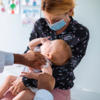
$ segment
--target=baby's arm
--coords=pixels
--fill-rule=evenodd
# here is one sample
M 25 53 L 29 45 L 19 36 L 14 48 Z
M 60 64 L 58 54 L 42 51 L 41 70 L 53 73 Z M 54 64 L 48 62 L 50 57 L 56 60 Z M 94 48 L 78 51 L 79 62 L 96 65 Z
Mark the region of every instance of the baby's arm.
M 41 38 L 36 38 L 38 39 L 35 39 L 29 42 L 29 46 L 30 50 L 34 50 L 34 49 L 37 45 L 41 44 Z
M 41 38 L 33 39 L 33 40 L 29 42 L 29 47 L 31 50 L 35 50 L 34 49 L 37 45 L 45 43 L 50 37 L 45 37 L 47 38 Z
M 20 73 L 23 73 L 19 76 L 22 77 L 24 76 L 30 79 L 36 79 L 37 80 L 40 74 L 44 74 L 42 72 L 38 73 L 35 73 L 32 68 L 28 67 L 29 71 L 30 72 L 25 72 L 25 71 Z
M 10 87 L 12 84 L 17 78 L 16 76 L 10 76 L 12 75 L 8 76 L 0 88 L 0 100 L 2 98 L 5 93 Z
M 52 75 L 52 69 L 49 63 L 48 67 L 43 67 L 41 68 L 42 72 L 38 73 L 34 73 L 33 69 L 29 67 L 28 67 L 30 71 L 28 72 L 22 72 L 22 75 L 20 75 L 21 77 L 24 76 L 31 79 L 37 79 L 38 80 L 39 75 L 45 73 Z

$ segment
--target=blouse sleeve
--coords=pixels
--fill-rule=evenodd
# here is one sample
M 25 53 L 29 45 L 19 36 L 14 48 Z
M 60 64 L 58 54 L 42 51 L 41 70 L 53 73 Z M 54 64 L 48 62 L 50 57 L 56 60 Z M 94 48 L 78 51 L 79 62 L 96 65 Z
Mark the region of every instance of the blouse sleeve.
M 72 57 L 69 62 L 65 65 L 59 67 L 53 66 L 52 65 L 53 69 L 53 75 L 57 83 L 57 81 L 60 81 L 67 77 L 70 73 L 70 72 L 74 72 L 73 71 L 77 66 L 80 62 L 85 54 L 88 43 L 89 37 L 89 32 L 88 31 L 84 33 L 87 33 L 83 36 L 85 37 L 81 36 L 83 38 L 80 38 L 80 42 L 78 42 L 78 44 L 76 46 L 72 47 L 72 55 L 73 53 Z

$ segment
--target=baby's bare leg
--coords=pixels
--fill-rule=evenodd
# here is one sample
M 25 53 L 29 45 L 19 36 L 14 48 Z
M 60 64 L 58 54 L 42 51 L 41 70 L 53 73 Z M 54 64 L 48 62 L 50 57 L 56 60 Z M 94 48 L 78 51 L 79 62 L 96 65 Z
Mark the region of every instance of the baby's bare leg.
M 3 84 L 0 88 L 0 100 L 2 98 L 6 91 L 10 88 L 12 82 L 13 83 L 17 78 L 18 77 L 14 76 L 11 75 L 7 77 Z
M 30 91 L 32 90 L 28 89 L 26 90 L 24 90 L 17 95 L 13 100 L 33 100 L 35 95 L 36 94 Z

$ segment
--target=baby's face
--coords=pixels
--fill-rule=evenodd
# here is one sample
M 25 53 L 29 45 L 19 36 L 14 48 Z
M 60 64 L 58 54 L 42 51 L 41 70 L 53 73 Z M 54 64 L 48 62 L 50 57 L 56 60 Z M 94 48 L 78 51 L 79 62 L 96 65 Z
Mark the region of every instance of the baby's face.
M 45 42 L 41 47 L 41 52 L 44 56 L 45 55 L 49 53 L 54 52 L 58 49 L 60 50 L 59 44 L 59 40 L 52 40 L 54 41 L 49 40 Z
M 43 55 L 47 54 L 51 52 L 51 47 L 52 41 L 49 40 L 45 42 L 41 47 L 41 52 Z

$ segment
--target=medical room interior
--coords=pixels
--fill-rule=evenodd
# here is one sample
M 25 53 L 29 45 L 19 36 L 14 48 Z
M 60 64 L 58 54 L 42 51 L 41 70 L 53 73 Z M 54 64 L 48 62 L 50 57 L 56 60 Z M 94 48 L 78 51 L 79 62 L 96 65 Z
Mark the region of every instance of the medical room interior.
M 100 0 L 76 0 L 76 4 L 77 4 L 74 10 L 75 13 L 73 18 L 79 22 L 80 23 L 81 23 L 89 29 L 90 37 L 87 49 L 86 54 L 79 65 L 75 68 L 74 73 L 76 78 L 74 81 L 74 86 L 71 90 L 71 100 L 100 100 L 100 57 L 100 18 Z M 10 0 L 1 0 L 2 2 L 2 4 L 0 4 L 0 50 L 2 51 L 16 53 L 23 54 L 26 49 L 28 45 L 29 41 L 30 34 L 32 30 L 34 25 L 29 23 L 25 23 L 25 17 L 23 11 L 23 9 L 36 9 L 39 11 L 35 20 L 34 21 L 40 19 L 38 18 L 43 17 L 43 14 L 40 8 L 41 5 L 34 6 L 34 7 L 30 5 L 28 6 L 27 6 L 23 3 L 23 0 L 16 0 L 16 5 L 18 8 L 16 7 L 15 12 L 12 12 L 11 9 L 10 4 Z M 0 73 L 0 87 L 8 75 L 12 75 L 19 76 L 24 67 L 24 65 L 16 64 L 12 65 L 14 66 L 5 66 L 3 73 Z M 35 15 L 34 13 L 33 18 Z M 15 14 L 10 14 L 13 13 Z M 26 19 L 28 18 L 27 16 Z

